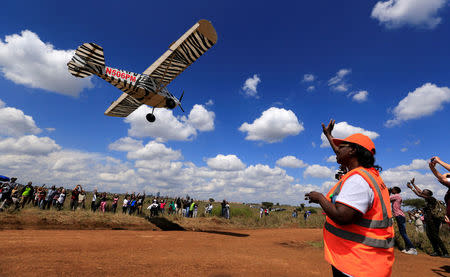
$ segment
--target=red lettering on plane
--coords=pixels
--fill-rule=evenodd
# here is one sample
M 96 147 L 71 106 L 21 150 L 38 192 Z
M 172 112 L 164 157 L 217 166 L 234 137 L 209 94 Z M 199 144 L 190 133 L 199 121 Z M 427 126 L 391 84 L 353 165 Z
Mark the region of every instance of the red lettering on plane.
M 128 79 L 132 82 L 136 82 L 136 77 L 128 74 L 125 72 L 119 70 L 113 69 L 109 67 L 106 67 L 106 74 L 111 76 L 119 78 L 124 80 L 128 80 Z

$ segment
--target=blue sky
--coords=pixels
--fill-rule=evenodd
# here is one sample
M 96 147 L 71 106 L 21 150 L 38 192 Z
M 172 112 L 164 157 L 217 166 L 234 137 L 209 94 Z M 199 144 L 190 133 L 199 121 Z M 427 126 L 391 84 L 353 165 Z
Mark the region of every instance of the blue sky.
M 383 167 L 383 177 L 388 186 L 398 185 L 406 191 L 405 181 L 416 176 L 418 184 L 431 189 L 441 198 L 446 191 L 430 173 L 426 160 L 436 154 L 447 162 L 450 158 L 445 138 L 448 133 L 444 119 L 449 116 L 450 96 L 448 66 L 450 59 L 448 50 L 450 29 L 448 0 L 353 1 L 282 1 L 276 5 L 265 5 L 258 1 L 212 3 L 207 1 L 143 2 L 99 1 L 86 5 L 56 1 L 6 2 L 0 12 L 0 101 L 0 174 L 19 177 L 19 181 L 71 186 L 80 183 L 87 188 L 121 192 L 142 191 L 181 195 L 188 194 L 201 199 L 213 198 L 247 202 L 270 201 L 294 204 L 302 203 L 304 193 L 313 190 L 326 192 L 332 184 L 337 165 L 323 139 L 320 124 L 336 119 L 335 137 L 345 137 L 355 132 L 364 132 L 373 138 L 377 149 L 377 163 Z M 107 65 L 126 70 L 141 73 L 167 50 L 168 46 L 200 19 L 210 20 L 218 33 L 218 43 L 167 87 L 177 97 L 184 90 L 183 106 L 186 112 L 157 109 L 155 113 L 157 120 L 153 125 L 144 120 L 149 108 L 142 107 L 125 119 L 102 115 L 110 104 L 122 93 L 99 78 L 77 79 L 69 74 L 65 65 L 80 44 L 93 41 L 103 47 Z

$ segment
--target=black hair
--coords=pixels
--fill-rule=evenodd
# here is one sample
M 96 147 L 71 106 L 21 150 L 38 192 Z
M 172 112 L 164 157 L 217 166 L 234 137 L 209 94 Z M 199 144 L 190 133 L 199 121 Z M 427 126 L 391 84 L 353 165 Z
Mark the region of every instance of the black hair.
M 374 168 L 381 173 L 382 169 L 379 165 L 375 165 L 375 156 L 374 158 L 375 153 L 375 149 L 373 149 L 373 153 L 368 150 L 365 148 L 357 144 L 351 143 L 348 144 L 357 151 L 355 155 L 357 158 L 360 165 L 365 168 Z
M 395 192 L 395 193 L 399 194 L 397 193 L 401 193 L 401 189 L 398 187 L 396 186 L 392 188 Z

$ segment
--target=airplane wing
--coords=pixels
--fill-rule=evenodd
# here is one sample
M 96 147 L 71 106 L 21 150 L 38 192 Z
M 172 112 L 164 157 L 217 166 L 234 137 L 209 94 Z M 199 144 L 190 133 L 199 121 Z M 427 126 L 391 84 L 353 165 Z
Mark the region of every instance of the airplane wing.
M 126 117 L 130 114 L 140 106 L 142 105 L 142 103 L 133 97 L 127 94 L 128 93 L 123 93 L 118 99 L 111 104 L 109 108 L 105 111 L 105 115 L 117 117 Z
M 176 41 L 170 45 L 169 49 L 147 69 L 142 73 L 157 79 L 163 87 L 166 86 L 176 77 L 195 61 L 217 42 L 217 37 L 216 32 L 210 21 L 204 20 L 200 20 Z

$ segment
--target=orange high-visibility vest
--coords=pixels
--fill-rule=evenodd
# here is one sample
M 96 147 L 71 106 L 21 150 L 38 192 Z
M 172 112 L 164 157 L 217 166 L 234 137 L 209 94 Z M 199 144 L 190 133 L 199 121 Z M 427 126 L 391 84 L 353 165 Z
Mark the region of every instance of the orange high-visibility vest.
M 340 225 L 334 222 L 327 216 L 323 231 L 324 235 L 324 241 L 325 259 L 331 264 L 339 270 L 345 273 L 356 277 L 361 276 L 390 276 L 394 259 L 394 235 L 393 222 L 388 189 L 386 187 L 378 172 L 374 168 L 368 169 L 369 168 L 358 167 L 345 174 L 340 180 L 328 193 L 326 197 L 329 201 L 334 202 L 346 180 L 351 176 L 358 173 L 370 186 L 374 193 L 374 199 L 373 204 L 365 214 L 355 223 L 344 225 Z

